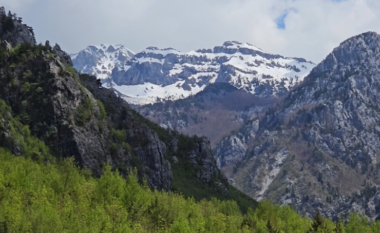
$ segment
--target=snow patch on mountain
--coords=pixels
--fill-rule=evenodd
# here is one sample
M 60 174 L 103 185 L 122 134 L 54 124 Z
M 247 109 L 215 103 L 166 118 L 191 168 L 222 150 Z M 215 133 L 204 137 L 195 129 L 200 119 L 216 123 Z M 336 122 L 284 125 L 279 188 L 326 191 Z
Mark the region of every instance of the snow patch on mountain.
M 78 54 L 72 54 L 74 66 L 81 72 L 93 74 L 107 82 L 104 86 L 115 90 L 130 103 L 139 104 L 157 103 L 161 101 L 182 99 L 202 91 L 207 85 L 217 82 L 226 82 L 238 88 L 258 96 L 280 96 L 287 92 L 293 86 L 302 81 L 315 65 L 301 58 L 289 58 L 278 55 L 269 54 L 250 44 L 233 41 L 227 41 L 221 46 L 217 46 L 212 49 L 202 49 L 183 53 L 172 48 L 160 49 L 156 47 L 149 47 L 139 53 L 135 54 L 121 45 L 115 46 L 110 45 L 90 46 Z M 96 65 L 90 64 L 80 66 L 76 64 L 84 55 L 80 53 L 93 54 L 96 58 Z M 121 52 L 123 59 L 118 59 Z
M 151 83 L 146 83 L 138 85 L 118 85 L 114 83 L 108 83 L 104 84 L 104 87 L 111 88 L 117 91 L 120 96 L 131 104 L 142 105 L 158 102 L 166 100 L 174 100 L 183 99 L 195 94 L 201 91 L 206 87 L 205 85 L 201 87 L 195 85 L 191 90 L 186 90 L 181 87 L 185 81 L 176 81 L 178 82 L 166 86 L 158 85 Z
M 70 54 L 72 60 L 75 68 L 82 73 L 86 73 L 94 75 L 98 78 L 103 79 L 108 79 L 111 75 L 114 68 L 122 69 L 126 70 L 124 65 L 126 61 L 130 60 L 134 55 L 132 51 L 122 45 L 118 44 L 114 45 L 108 44 L 102 44 L 100 45 L 93 45 L 89 46 L 85 49 L 75 54 Z

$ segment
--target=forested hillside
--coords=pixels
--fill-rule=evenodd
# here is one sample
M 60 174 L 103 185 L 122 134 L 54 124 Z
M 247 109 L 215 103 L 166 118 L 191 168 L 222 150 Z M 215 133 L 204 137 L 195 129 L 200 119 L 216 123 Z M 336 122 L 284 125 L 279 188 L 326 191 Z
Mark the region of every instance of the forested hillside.
M 281 207 L 264 201 L 254 210 L 250 208 L 246 214 L 242 214 L 236 202 L 232 201 L 221 201 L 215 198 L 198 202 L 191 198 L 185 198 L 177 193 L 160 191 L 153 191 L 145 184 L 139 184 L 135 175 L 131 175 L 125 180 L 107 164 L 104 168 L 101 178 L 94 178 L 89 170 L 77 168 L 73 159 L 43 161 L 37 162 L 29 157 L 15 156 L 1 147 L 0 152 L 0 232 L 153 232 L 260 232 L 264 233 L 281 232 L 297 233 L 310 232 L 344 232 L 348 233 L 369 232 L 380 232 L 380 223 L 376 222 L 369 226 L 367 218 L 351 214 L 348 223 L 335 223 L 318 215 L 313 220 L 302 217 L 288 206 Z M 34 143 L 38 141 L 25 134 L 26 141 L 25 150 L 30 151 L 36 150 Z M 40 149 L 44 148 L 42 141 Z

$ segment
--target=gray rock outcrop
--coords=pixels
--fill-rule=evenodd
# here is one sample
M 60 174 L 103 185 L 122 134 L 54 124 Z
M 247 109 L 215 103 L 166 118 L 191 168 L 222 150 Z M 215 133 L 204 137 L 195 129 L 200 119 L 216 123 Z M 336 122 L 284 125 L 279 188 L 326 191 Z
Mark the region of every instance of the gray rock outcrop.
M 0 21 L 1 19 L 0 27 L 0 35 L 1 35 L 0 39 L 2 40 L 6 40 L 14 46 L 21 44 L 26 42 L 32 45 L 36 44 L 33 28 L 28 26 L 27 25 L 22 23 L 22 19 L 14 14 L 9 13 L 5 15 L 5 11 L 4 7 L 1 7 L 0 12 Z
M 291 204 L 299 211 L 312 216 L 317 208 L 329 217 L 339 217 L 350 211 L 355 211 L 374 219 L 379 215 L 379 209 L 372 206 L 380 187 L 378 161 L 380 134 L 380 113 L 379 109 L 380 97 L 380 36 L 372 31 L 351 38 L 343 42 L 328 55 L 325 60 L 315 67 L 302 84 L 289 93 L 286 98 L 268 110 L 260 120 L 258 126 L 250 130 L 245 130 L 249 123 L 235 135 L 225 138 L 222 142 L 230 140 L 242 143 L 222 143 L 216 148 L 217 154 L 222 166 L 235 164 L 231 178 L 235 181 L 235 185 L 256 199 L 269 198 L 281 204 Z M 229 158 L 223 152 L 243 151 L 240 153 L 230 154 L 234 159 Z

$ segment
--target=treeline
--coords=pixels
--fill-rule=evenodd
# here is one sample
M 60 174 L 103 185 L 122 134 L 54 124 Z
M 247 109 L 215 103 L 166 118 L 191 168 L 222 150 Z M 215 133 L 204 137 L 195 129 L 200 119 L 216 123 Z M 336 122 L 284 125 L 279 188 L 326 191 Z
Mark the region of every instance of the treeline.
M 19 156 L 15 156 L 5 149 L 0 149 L 0 232 L 149 232 L 259 232 L 263 233 L 282 232 L 344 232 L 349 233 L 380 232 L 380 222 L 369 223 L 366 218 L 354 214 L 350 215 L 347 223 L 335 223 L 318 215 L 312 220 L 301 216 L 288 206 L 281 207 L 264 201 L 254 210 L 250 209 L 244 216 L 235 201 L 221 201 L 214 199 L 197 202 L 191 198 L 185 198 L 179 194 L 168 192 L 151 191 L 146 184 L 140 184 L 133 172 L 126 181 L 116 172 L 111 171 L 111 167 L 105 164 L 103 175 L 99 178 L 94 178 L 88 170 L 77 168 L 71 158 L 52 163 L 45 161 L 36 162 L 30 158 Z

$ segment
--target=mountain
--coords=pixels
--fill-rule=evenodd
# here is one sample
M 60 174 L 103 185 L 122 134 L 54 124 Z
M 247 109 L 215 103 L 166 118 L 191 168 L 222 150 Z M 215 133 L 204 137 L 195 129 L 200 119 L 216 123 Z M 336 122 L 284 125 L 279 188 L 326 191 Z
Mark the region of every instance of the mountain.
M 245 91 L 232 86 L 229 83 L 214 83 L 209 85 L 202 91 L 193 96 L 187 98 L 174 101 L 169 101 L 149 105 L 133 106 L 139 113 L 165 128 L 171 129 L 189 135 L 203 135 L 210 139 L 212 148 L 225 136 L 229 134 L 234 130 L 238 130 L 243 124 L 253 118 L 257 117 L 263 112 L 272 104 L 279 100 L 276 98 L 263 98 L 257 97 Z
M 317 208 L 329 217 L 343 217 L 350 211 L 360 212 L 375 220 L 379 216 L 380 186 L 379 158 L 380 144 L 380 107 L 380 35 L 373 32 L 367 32 L 351 38 L 343 42 L 319 64 L 315 67 L 300 85 L 289 93 L 285 98 L 267 111 L 264 116 L 252 120 L 235 133 L 224 138 L 215 150 L 219 163 L 230 182 L 244 192 L 257 199 L 269 198 L 277 203 L 293 205 L 298 212 L 312 215 Z
M 112 73 L 113 69 L 119 69 L 124 66 L 124 64 L 134 56 L 134 53 L 122 45 L 108 45 L 102 44 L 98 46 L 89 46 L 83 50 L 78 53 L 74 54 L 70 54 L 72 60 L 74 65 L 73 65 L 75 69 L 82 73 L 94 75 L 98 78 L 103 79 L 108 79 Z
M 120 96 L 130 103 L 140 105 L 165 101 L 182 99 L 204 90 L 206 86 L 216 82 L 224 82 L 259 97 L 266 97 L 281 96 L 303 79 L 315 65 L 301 58 L 287 58 L 280 55 L 269 54 L 250 44 L 233 41 L 228 41 L 221 46 L 217 46 L 212 49 L 204 49 L 183 53 L 171 48 L 161 49 L 150 47 L 141 52 L 136 54 L 122 66 L 113 69 L 110 79 L 105 86 L 119 92 Z M 78 63 L 76 54 L 73 58 L 74 66 L 81 70 L 88 63 Z M 109 66 L 99 62 L 99 66 Z M 94 67 L 91 63 L 88 67 Z M 106 77 L 100 74 L 100 78 Z
M 33 33 L 25 34 L 21 19 L 10 13 L 6 16 L 4 8 L 0 8 L 0 101 L 0 232 L 109 232 L 113 231 L 130 232 L 253 232 L 379 232 L 380 221 L 369 223 L 366 217 L 351 213 L 345 221 L 335 223 L 317 213 L 313 220 L 298 214 L 288 206 L 273 205 L 267 201 L 263 201 L 256 207 L 257 203 L 228 184 L 217 168 L 207 139 L 195 136 L 189 137 L 174 131 L 162 128 L 141 116 L 111 90 L 99 88 L 94 76 L 77 73 L 71 65 L 71 58 L 57 44 L 52 48 L 48 43 L 35 45 Z M 374 33 L 356 37 L 356 41 L 345 47 L 346 51 L 339 51 L 324 65 L 315 71 L 327 74 L 337 68 L 343 70 L 348 67 L 335 66 L 342 60 L 353 60 L 353 65 L 362 60 L 363 70 L 352 73 L 347 77 L 357 90 L 373 94 L 378 85 L 371 87 L 375 82 L 370 75 L 365 77 L 369 84 L 354 82 L 358 75 L 370 73 L 374 74 L 378 59 L 379 36 Z M 370 196 L 377 192 L 374 186 L 365 189 L 351 200 L 357 210 L 369 199 L 368 210 L 377 209 L 376 199 Z M 222 99 L 230 93 L 234 94 L 236 88 L 210 85 L 201 99 L 218 97 Z M 276 109 L 272 109 L 261 119 L 281 119 L 276 114 L 289 107 L 277 105 Z M 263 127 L 269 129 L 262 136 L 272 132 L 280 121 L 274 121 L 274 125 L 265 125 L 269 122 L 264 120 L 257 130 L 259 135 Z M 321 76 L 311 76 L 300 89 L 314 86 L 313 81 Z M 370 168 L 374 183 L 378 180 L 376 168 Z M 292 95 L 294 99 L 285 98 L 284 102 L 296 100 L 300 103 L 304 100 Z M 361 55 L 350 57 L 351 50 Z M 315 99 L 324 98 L 325 93 L 320 93 Z M 337 71 L 335 78 L 344 82 Z M 318 179 L 325 183 L 324 174 Z M 319 159 L 326 157 L 317 153 Z M 296 192 L 292 189 L 292 195 L 297 196 Z M 301 117 L 295 124 L 306 118 Z M 359 166 L 362 173 L 364 166 Z M 317 205 L 317 209 L 325 206 Z
M 192 135 L 206 136 L 210 139 L 213 147 L 224 136 L 241 127 L 246 121 L 258 116 L 279 98 L 283 96 L 293 87 L 302 81 L 304 76 L 308 74 L 314 64 L 300 58 L 286 58 L 282 56 L 269 54 L 250 44 L 233 41 L 228 41 L 221 46 L 217 46 L 212 49 L 205 49 L 183 53 L 171 48 L 161 49 L 150 47 L 141 52 L 136 54 L 122 66 L 118 65 L 104 81 L 104 86 L 111 89 L 128 102 L 132 104 L 133 108 L 151 120 L 166 128 L 173 129 L 185 134 Z M 92 73 L 81 68 L 83 67 L 95 67 L 90 64 L 78 62 L 79 56 L 72 56 L 75 67 L 85 73 Z M 88 48 L 78 54 L 89 54 Z M 104 78 L 104 74 L 99 74 L 98 78 Z M 103 65 L 100 61 L 99 66 Z
M 166 130 L 141 116 L 111 90 L 97 87 L 95 76 L 78 73 L 74 69 L 69 55 L 57 45 L 51 47 L 48 41 L 43 45 L 34 43 L 34 33 L 24 34 L 23 29 L 30 29 L 12 14 L 6 15 L 0 7 L 0 39 L 4 42 L 0 47 L 0 102 L 1 106 L 0 125 L 0 149 L 9 151 L 14 155 L 27 157 L 43 164 L 49 164 L 64 158 L 74 158 L 76 164 L 89 170 L 94 177 L 100 177 L 106 164 L 126 178 L 135 167 L 141 183 L 144 179 L 152 190 L 172 191 L 181 193 L 187 197 L 193 197 L 197 200 L 214 197 L 238 201 L 242 211 L 250 206 L 254 207 L 257 203 L 232 187 L 219 171 L 212 153 L 209 141 L 203 137 L 188 137 L 172 130 Z

